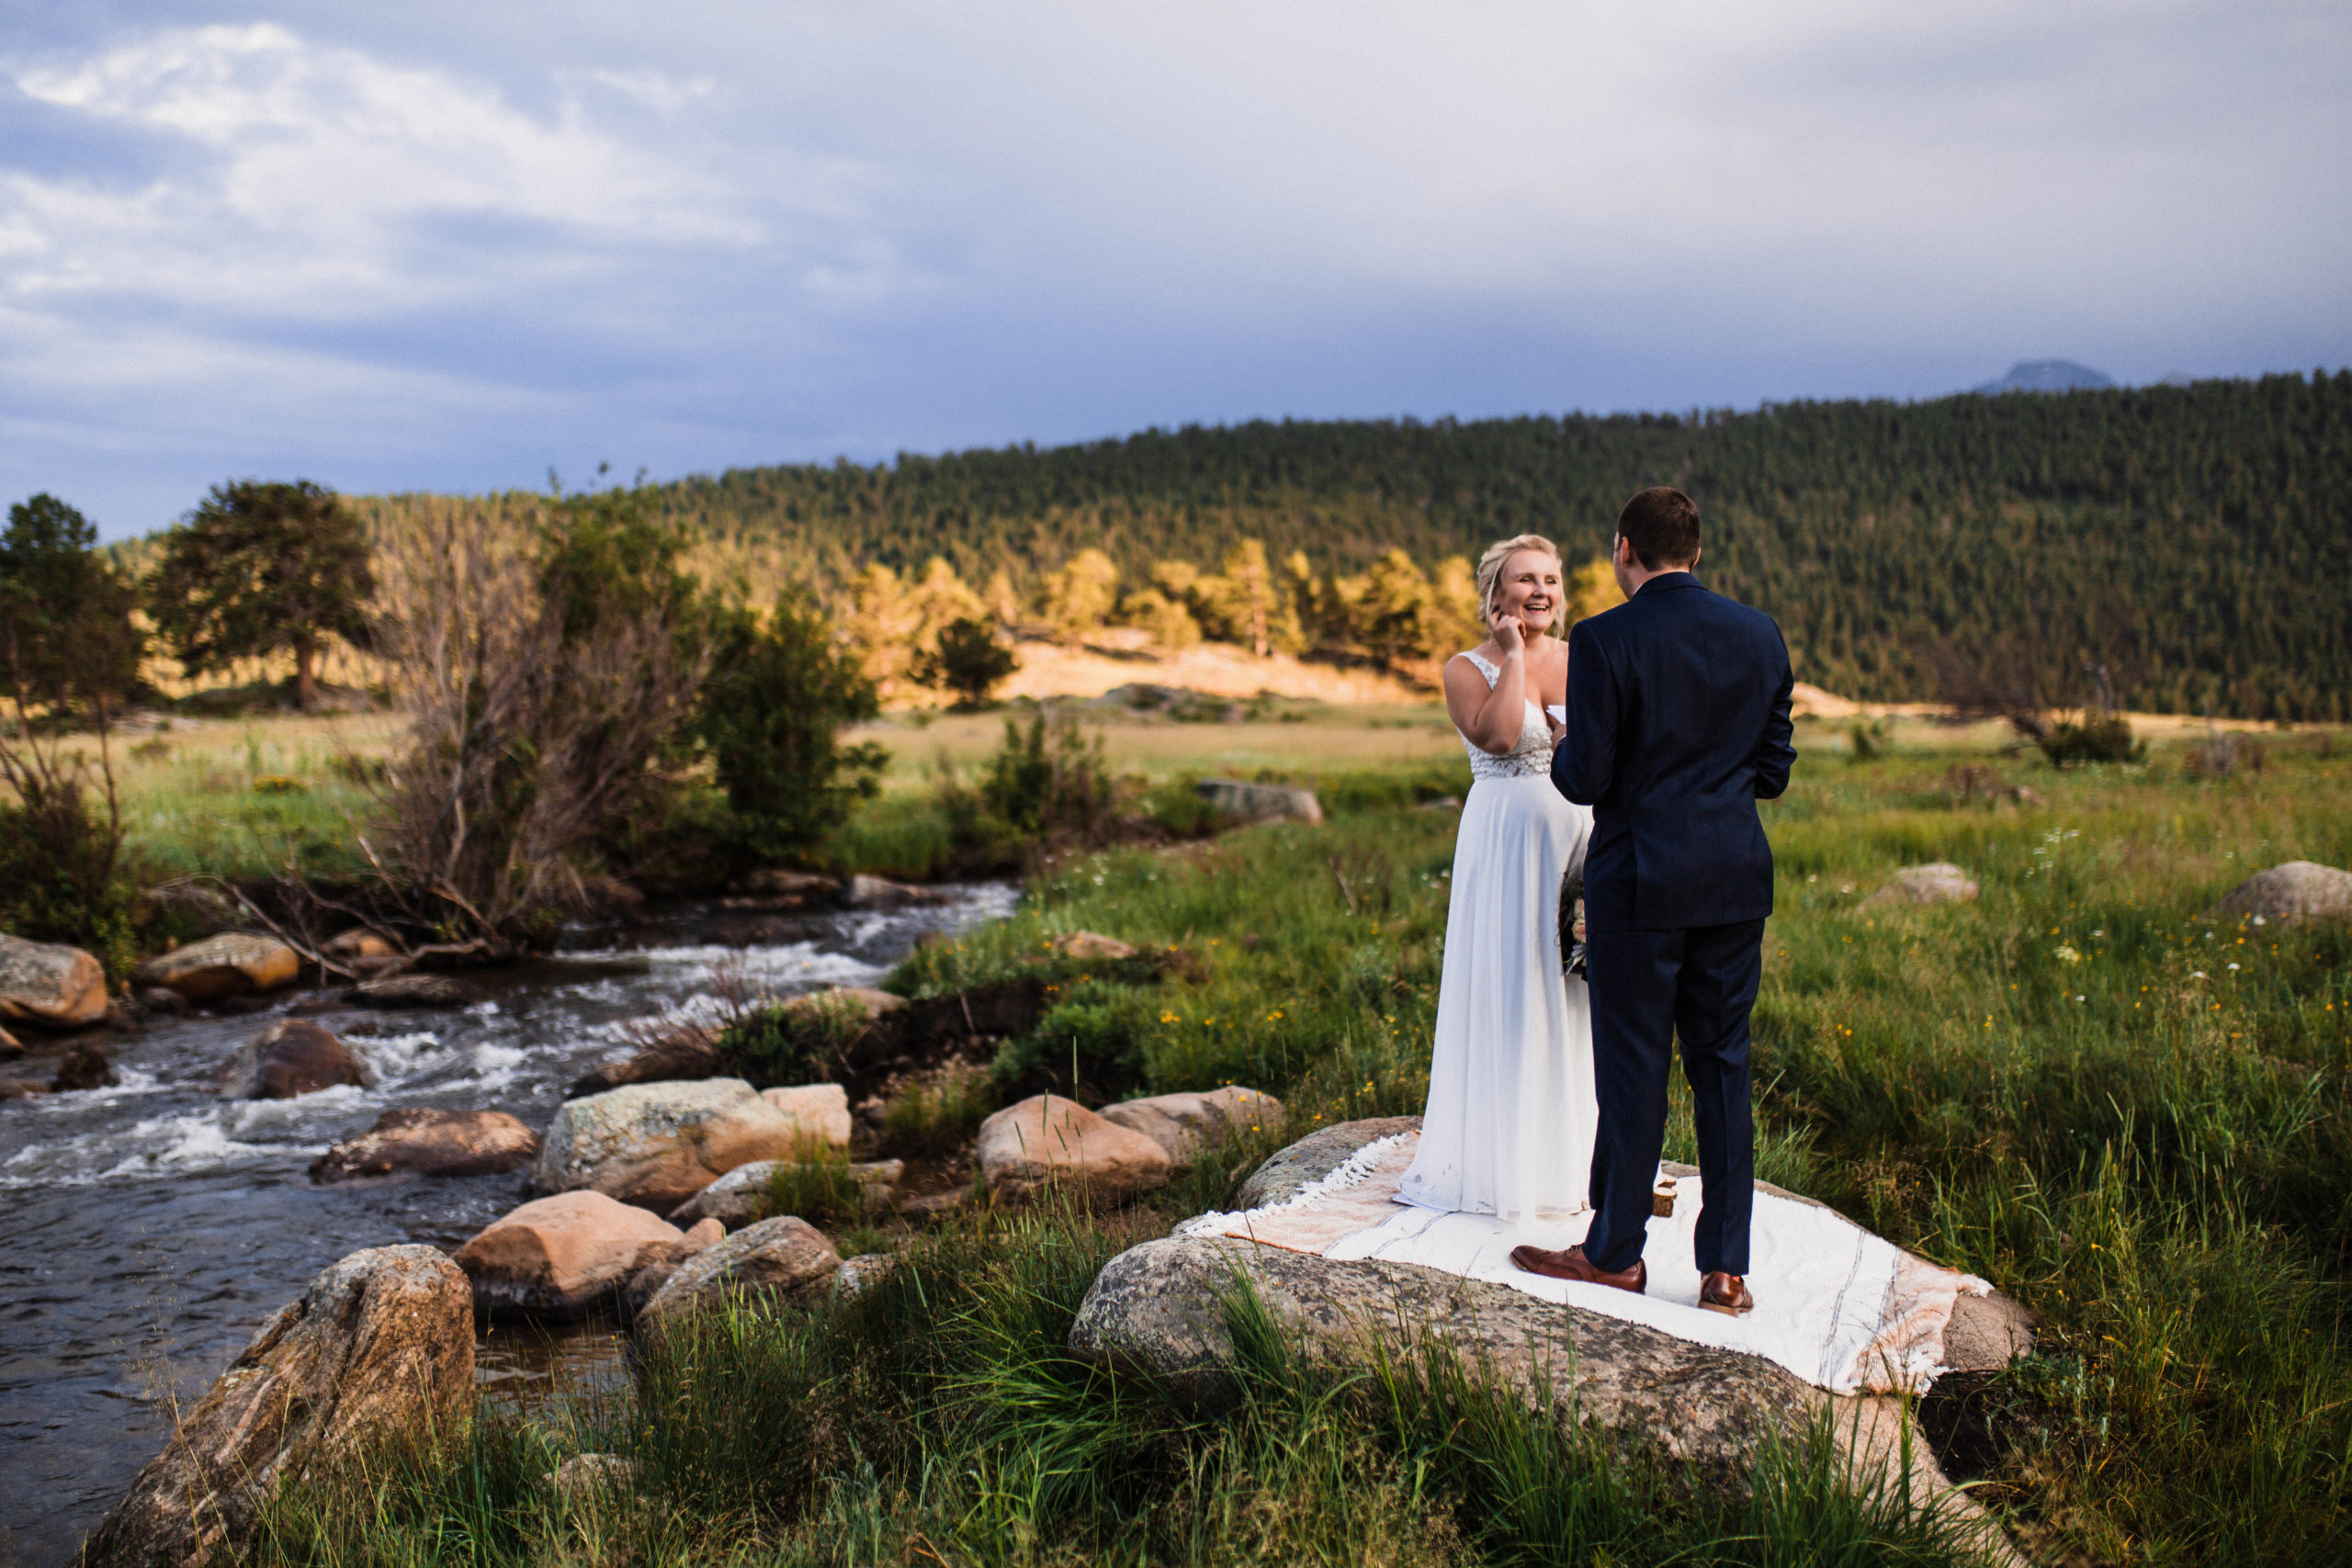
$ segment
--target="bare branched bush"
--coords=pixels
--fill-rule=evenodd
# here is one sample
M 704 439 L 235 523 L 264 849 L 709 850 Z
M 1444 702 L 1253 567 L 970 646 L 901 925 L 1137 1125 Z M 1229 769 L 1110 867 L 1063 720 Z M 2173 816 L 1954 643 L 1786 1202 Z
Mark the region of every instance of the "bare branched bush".
M 708 660 L 707 615 L 697 590 L 674 566 L 682 544 L 626 491 L 609 491 L 542 509 L 449 502 L 415 507 L 380 539 L 378 648 L 395 671 L 397 698 L 412 720 L 412 746 L 388 771 L 385 842 L 365 844 L 400 905 L 449 953 L 497 956 L 547 944 L 563 914 L 585 905 L 581 878 L 600 842 L 670 785 L 661 767 L 690 714 Z

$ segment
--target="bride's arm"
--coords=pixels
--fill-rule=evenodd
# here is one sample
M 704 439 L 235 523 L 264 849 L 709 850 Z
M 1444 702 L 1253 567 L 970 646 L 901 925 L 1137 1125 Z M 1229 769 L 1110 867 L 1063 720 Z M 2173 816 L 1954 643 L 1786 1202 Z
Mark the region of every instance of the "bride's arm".
M 1490 692 L 1481 672 L 1465 659 L 1457 656 L 1447 662 L 1442 675 L 1448 712 L 1455 725 L 1469 740 L 1495 756 L 1507 755 L 1518 743 L 1524 730 L 1526 702 L 1531 686 L 1522 649 L 1511 649 L 1500 662 L 1500 673 Z

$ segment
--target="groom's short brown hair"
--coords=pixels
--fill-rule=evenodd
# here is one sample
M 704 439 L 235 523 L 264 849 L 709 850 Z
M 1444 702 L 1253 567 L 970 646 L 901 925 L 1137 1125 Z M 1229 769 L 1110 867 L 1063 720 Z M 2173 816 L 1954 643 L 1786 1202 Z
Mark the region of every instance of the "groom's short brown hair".
M 1654 571 L 1668 568 L 1688 568 L 1697 559 L 1701 542 L 1698 507 L 1683 491 L 1668 487 L 1652 487 L 1638 491 L 1624 505 L 1618 519 L 1617 533 L 1629 542 L 1645 570 Z

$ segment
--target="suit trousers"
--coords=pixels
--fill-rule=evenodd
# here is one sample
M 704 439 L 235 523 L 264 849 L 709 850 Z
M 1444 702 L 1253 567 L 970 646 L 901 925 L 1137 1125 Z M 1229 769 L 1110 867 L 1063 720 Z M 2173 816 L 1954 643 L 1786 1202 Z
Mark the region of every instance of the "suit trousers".
M 1667 1116 L 1669 1052 L 1679 1036 L 1685 1077 L 1691 1087 L 1703 1193 L 1694 1247 L 1699 1270 L 1747 1273 L 1754 1171 L 1750 1068 L 1750 1015 L 1759 985 L 1763 919 L 1722 925 L 1672 930 L 1589 930 L 1588 955 L 1599 1122 L 1589 1190 L 1596 1214 L 1584 1244 L 1587 1258 L 1608 1271 L 1629 1269 L 1642 1255 Z

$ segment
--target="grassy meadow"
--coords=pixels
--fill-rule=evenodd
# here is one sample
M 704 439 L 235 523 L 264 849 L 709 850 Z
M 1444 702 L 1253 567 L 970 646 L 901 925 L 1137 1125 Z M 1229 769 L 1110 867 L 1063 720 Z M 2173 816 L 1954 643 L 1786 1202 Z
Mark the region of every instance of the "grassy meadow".
M 717 1316 L 648 1359 L 634 1390 L 521 1416 L 486 1408 L 467 1441 L 435 1457 L 392 1457 L 289 1493 L 272 1517 L 262 1561 L 314 1563 L 1941 1562 L 1970 1552 L 1890 1498 L 1854 1495 L 1818 1445 L 1765 1454 L 1752 1503 L 1711 1508 L 1461 1378 L 1439 1353 L 1413 1376 L 1312 1377 L 1255 1334 L 1248 1396 L 1234 1409 L 1197 1411 L 1140 1380 L 1090 1371 L 1060 1352 L 1075 1306 L 1102 1259 L 1226 1195 L 1228 1179 L 1313 1124 L 1420 1109 L 1455 818 L 1426 800 L 1467 785 L 1428 712 L 1258 727 L 1112 728 L 1114 761 L 1163 777 L 1246 766 L 1318 782 L 1332 820 L 1071 858 L 1035 876 L 1015 919 L 909 960 L 892 984 L 919 994 L 1005 973 L 1074 929 L 1182 946 L 1198 962 L 1156 985 L 1083 979 L 998 1065 L 1001 1082 L 1077 1077 L 1087 1098 L 1243 1082 L 1283 1095 L 1294 1121 L 1245 1138 L 1148 1203 L 1114 1215 L 984 1213 L 884 1239 L 905 1261 L 869 1296 L 779 1318 Z M 1781 871 L 1757 1028 L 1762 1176 L 1824 1199 L 1924 1256 L 1985 1275 L 2043 1315 L 2038 1353 L 1996 1378 L 1945 1381 L 1921 1412 L 1948 1463 L 2043 1562 L 2331 1563 L 2352 1558 L 2352 1358 L 2340 1283 L 2352 1265 L 2352 931 L 2214 922 L 2206 912 L 2247 872 L 2293 858 L 2352 863 L 2352 749 L 2327 734 L 2269 737 L 2263 768 L 2204 777 L 2167 745 L 2144 766 L 2057 770 L 1981 750 L 1984 736 L 1904 726 L 1891 755 L 1857 762 L 1834 730 L 1807 725 L 1794 786 L 1767 811 Z M 1976 903 L 1913 910 L 1864 903 L 1896 868 L 1951 859 L 1983 884 Z M 622 1491 L 557 1495 L 537 1477 L 581 1451 L 622 1454 L 644 1468 Z M 921 795 L 909 746 L 876 816 Z M 939 722 L 929 740 L 980 747 L 989 724 Z M 1686 1117 L 1669 1131 L 1670 1156 L 1693 1153 Z

